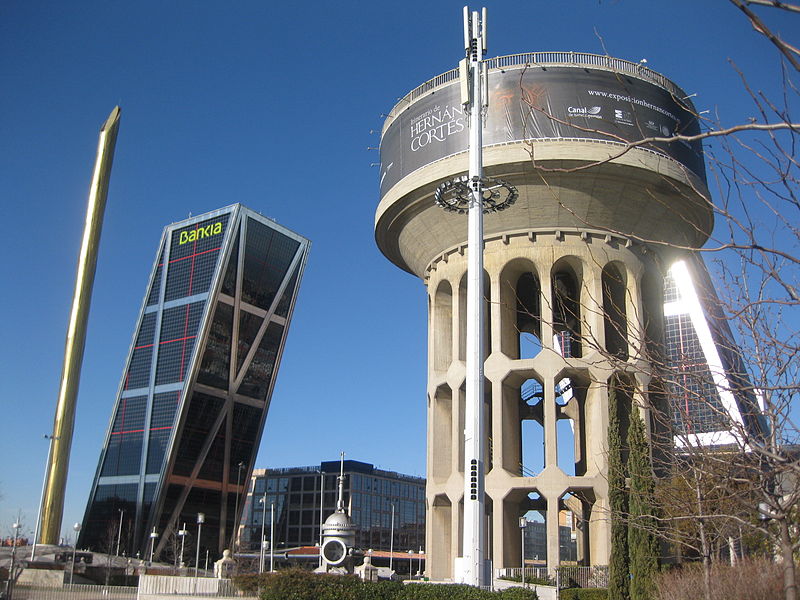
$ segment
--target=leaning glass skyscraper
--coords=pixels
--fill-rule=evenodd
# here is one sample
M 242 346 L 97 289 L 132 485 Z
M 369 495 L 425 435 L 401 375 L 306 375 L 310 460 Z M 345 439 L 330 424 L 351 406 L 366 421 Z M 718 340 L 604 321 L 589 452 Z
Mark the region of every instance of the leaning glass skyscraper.
M 151 542 L 157 555 L 173 553 L 176 532 L 186 523 L 201 537 L 199 547 L 215 556 L 229 543 L 257 452 L 310 241 L 238 204 L 166 226 L 164 230 L 136 327 L 86 509 L 79 546 L 113 553 L 121 543 L 120 553 L 149 555 Z M 206 515 L 202 527 L 195 530 L 198 512 Z

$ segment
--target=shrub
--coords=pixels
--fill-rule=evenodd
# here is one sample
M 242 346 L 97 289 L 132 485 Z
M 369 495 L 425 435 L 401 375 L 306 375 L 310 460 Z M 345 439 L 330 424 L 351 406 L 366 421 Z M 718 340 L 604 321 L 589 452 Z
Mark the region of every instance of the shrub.
M 478 589 L 467 585 L 451 584 L 409 584 L 404 587 L 400 596 L 396 600 L 492 600 L 498 598 L 498 594 Z
M 498 592 L 491 592 L 464 585 L 442 584 L 411 584 L 405 585 L 398 582 L 362 582 L 359 578 L 349 575 L 345 576 L 318 574 L 299 569 L 288 569 L 275 572 L 256 575 L 241 575 L 233 577 L 235 585 L 246 594 L 259 594 L 260 600 L 539 600 L 535 591 L 521 588 L 511 588 Z
M 246 595 L 252 595 L 256 594 L 260 586 L 259 583 L 263 576 L 258 574 L 241 574 L 239 575 L 234 575 L 232 579 L 234 585 Z
M 404 584 L 394 581 L 381 581 L 377 582 L 365 584 L 362 596 L 365 600 L 399 600 L 403 591 Z
M 529 576 L 526 575 L 524 583 L 526 585 L 532 585 L 553 586 L 554 582 L 551 580 L 546 578 Z M 522 583 L 522 578 L 519 576 L 514 576 L 508 575 L 500 578 L 500 579 Z
M 716 564 L 712 566 L 711 579 L 711 600 L 772 600 L 783 597 L 781 566 L 764 558 L 738 562 L 735 566 Z M 661 573 L 655 577 L 656 590 L 654 597 L 658 600 L 704 600 L 703 570 L 701 564 L 689 564 Z
M 538 596 L 535 590 L 531 589 L 527 589 L 520 587 L 512 587 L 504 590 L 499 593 L 499 600 L 538 600 Z
M 603 588 L 575 588 L 571 589 L 560 590 L 560 600 L 607 600 L 608 596 L 608 590 Z

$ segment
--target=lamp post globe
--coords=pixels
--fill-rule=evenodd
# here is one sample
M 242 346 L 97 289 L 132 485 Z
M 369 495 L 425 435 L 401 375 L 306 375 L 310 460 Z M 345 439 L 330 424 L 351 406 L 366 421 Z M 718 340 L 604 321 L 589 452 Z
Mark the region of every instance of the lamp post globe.
M 72 585 L 75 566 L 75 561 L 77 546 L 77 537 L 79 532 L 81 528 L 81 524 L 76 522 L 73 526 L 73 529 L 75 533 L 75 538 L 73 548 L 72 565 L 70 573 L 70 585 Z
M 149 535 L 151 548 L 150 549 L 150 557 L 149 562 L 152 564 L 154 556 L 154 550 L 155 542 L 159 535 L 156 530 L 156 528 L 154 525 L 153 530 Z

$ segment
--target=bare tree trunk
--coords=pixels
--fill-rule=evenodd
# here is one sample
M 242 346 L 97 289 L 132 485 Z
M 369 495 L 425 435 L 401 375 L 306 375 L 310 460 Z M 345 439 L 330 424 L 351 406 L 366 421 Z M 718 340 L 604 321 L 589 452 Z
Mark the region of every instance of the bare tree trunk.
M 707 539 L 705 529 L 705 525 L 701 519 L 699 524 L 701 545 L 703 556 L 703 572 L 704 594 L 705 600 L 711 600 L 711 570 L 712 566 L 711 559 L 710 550 Z
M 784 583 L 785 600 L 797 600 L 797 588 L 792 544 L 790 535 L 788 519 L 785 517 L 778 519 L 780 531 L 780 545 L 783 563 Z
M 707 537 L 704 519 L 700 517 L 699 522 L 699 531 L 703 561 L 704 600 L 711 600 L 711 551 Z M 699 482 L 695 481 L 695 490 L 697 506 L 697 515 L 703 515 L 703 509 L 701 491 Z

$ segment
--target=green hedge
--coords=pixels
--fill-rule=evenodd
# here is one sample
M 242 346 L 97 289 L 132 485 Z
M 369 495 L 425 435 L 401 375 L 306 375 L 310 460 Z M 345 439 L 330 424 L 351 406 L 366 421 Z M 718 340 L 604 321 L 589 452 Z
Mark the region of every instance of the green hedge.
M 553 581 L 546 578 L 526 576 L 524 581 L 525 585 L 531 585 L 554 586 L 555 584 Z M 515 576 L 509 575 L 507 576 L 500 577 L 500 579 L 504 580 L 517 582 L 522 584 L 522 578 L 519 576 Z
M 260 575 L 243 575 L 234 577 L 234 582 L 241 591 L 250 594 L 259 593 L 260 600 L 539 600 L 535 591 L 521 588 L 511 588 L 498 592 L 483 591 L 470 586 L 445 584 L 404 584 L 397 582 L 384 581 L 375 583 L 363 582 L 355 576 L 321 575 L 298 569 L 289 569 Z
M 570 589 L 565 589 L 560 591 L 560 600 L 607 600 L 608 596 L 608 590 L 604 588 L 574 588 Z

